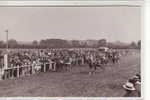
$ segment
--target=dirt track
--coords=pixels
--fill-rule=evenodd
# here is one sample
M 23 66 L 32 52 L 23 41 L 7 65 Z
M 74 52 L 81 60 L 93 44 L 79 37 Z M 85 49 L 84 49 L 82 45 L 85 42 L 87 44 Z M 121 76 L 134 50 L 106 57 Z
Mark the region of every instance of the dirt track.
M 94 96 L 101 97 L 114 97 L 119 96 L 119 97 L 123 96 L 125 92 L 122 87 L 122 85 L 128 78 L 132 76 L 136 73 L 140 71 L 140 55 L 138 54 L 133 54 L 125 57 L 123 58 L 122 56 L 120 64 L 111 65 L 106 67 L 105 71 L 98 69 L 96 73 L 92 75 L 88 75 L 89 70 L 88 66 L 74 66 L 71 72 L 48 72 L 30 76 L 28 77 L 24 77 L 16 79 L 0 81 L 0 96 L 25 96 L 40 97 L 47 96 L 45 97 L 65 96 L 69 97 L 74 96 L 89 96 L 96 97 Z

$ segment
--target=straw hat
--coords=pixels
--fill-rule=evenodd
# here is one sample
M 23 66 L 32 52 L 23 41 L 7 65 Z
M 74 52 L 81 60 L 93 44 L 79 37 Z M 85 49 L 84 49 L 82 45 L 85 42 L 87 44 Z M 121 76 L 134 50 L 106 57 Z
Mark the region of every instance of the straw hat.
M 123 88 L 127 90 L 134 91 L 135 89 L 134 85 L 130 82 L 125 82 L 127 83 L 123 85 Z

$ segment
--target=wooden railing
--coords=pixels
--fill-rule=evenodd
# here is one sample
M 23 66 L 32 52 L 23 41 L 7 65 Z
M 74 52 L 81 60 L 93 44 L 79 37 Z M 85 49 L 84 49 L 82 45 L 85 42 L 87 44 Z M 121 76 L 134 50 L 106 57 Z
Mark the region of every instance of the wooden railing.
M 1 69 L 0 75 L 0 79 L 3 80 L 7 79 L 11 79 L 20 77 L 27 76 L 37 73 L 36 69 L 35 71 L 35 66 L 31 65 L 23 65 L 25 66 L 20 66 L 12 67 L 5 69 Z M 41 69 L 37 72 L 44 72 L 52 70 L 50 71 L 56 71 L 56 63 L 55 62 L 51 62 L 49 63 L 44 63 L 40 65 L 41 67 Z

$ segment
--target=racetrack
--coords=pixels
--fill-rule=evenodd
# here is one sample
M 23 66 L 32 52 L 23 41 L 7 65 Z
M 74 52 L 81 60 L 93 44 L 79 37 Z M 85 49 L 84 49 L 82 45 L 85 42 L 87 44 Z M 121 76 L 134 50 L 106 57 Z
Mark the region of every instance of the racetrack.
M 88 66 L 87 65 L 83 66 L 74 66 L 71 72 L 51 72 L 41 73 L 33 75 L 26 77 L 22 77 L 17 79 L 7 80 L 0 81 L 0 95 L 1 97 L 12 96 L 10 97 L 19 96 L 24 96 L 31 97 L 29 96 L 36 97 L 64 97 L 86 97 L 122 97 L 125 93 L 124 89 L 122 87 L 123 84 L 131 77 L 137 73 L 141 72 L 140 71 L 140 54 L 136 52 L 136 53 L 129 54 L 126 56 L 121 57 L 120 64 L 115 64 L 107 66 L 106 66 L 105 70 L 99 69 L 98 68 L 97 72 L 91 75 L 88 74 L 89 70 Z

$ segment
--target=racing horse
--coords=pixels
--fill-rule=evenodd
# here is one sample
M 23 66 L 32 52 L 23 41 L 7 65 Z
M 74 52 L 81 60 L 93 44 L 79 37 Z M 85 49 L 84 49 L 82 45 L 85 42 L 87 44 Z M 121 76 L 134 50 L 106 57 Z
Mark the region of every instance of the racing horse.
M 98 58 L 94 58 L 93 60 L 93 58 L 88 60 L 88 64 L 90 69 L 89 75 L 90 74 L 94 73 L 97 69 L 98 68 L 102 68 L 100 69 L 105 70 L 105 68 L 102 63 L 101 59 L 97 57 Z

